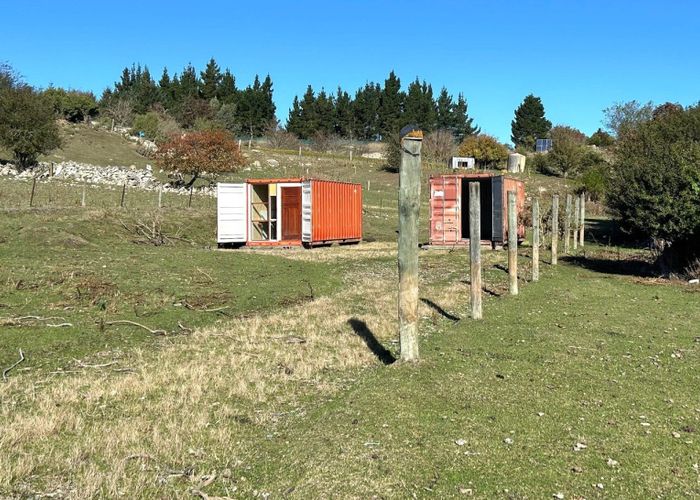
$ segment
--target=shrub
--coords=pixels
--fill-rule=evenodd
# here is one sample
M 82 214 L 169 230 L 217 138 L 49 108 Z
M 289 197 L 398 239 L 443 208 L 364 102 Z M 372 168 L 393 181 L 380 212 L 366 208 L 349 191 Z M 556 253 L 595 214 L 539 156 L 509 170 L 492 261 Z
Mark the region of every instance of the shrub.
M 654 119 L 640 123 L 634 130 L 628 130 L 618 141 L 608 202 L 624 229 L 628 232 L 651 239 L 662 252 L 662 271 L 666 272 L 687 262 L 700 253 L 700 139 L 700 104 L 681 111 L 663 114 Z
M 191 176 L 191 180 L 185 185 L 189 188 L 204 171 L 214 174 L 237 171 L 244 163 L 244 158 L 239 149 L 236 140 L 229 132 L 222 130 L 213 130 L 211 131 L 196 131 L 174 137 L 168 141 L 160 143 L 156 158 L 158 163 L 163 169 L 175 172 L 181 172 Z
M 510 151 L 494 137 L 486 134 L 481 134 L 474 136 L 469 136 L 459 145 L 458 153 L 460 156 L 473 157 L 478 168 L 496 167 L 502 167 L 507 159 Z
M 52 103 L 44 96 L 27 85 L 7 86 L 0 90 L 0 144 L 12 152 L 20 168 L 25 168 L 35 164 L 39 155 L 48 153 L 54 149 L 60 147 L 61 142 L 59 130 L 55 118 Z
M 76 123 L 86 121 L 96 116 L 98 112 L 98 105 L 94 95 L 90 92 L 86 92 L 74 90 L 67 90 L 53 87 L 44 91 L 44 95 L 52 104 L 54 111 L 58 117 L 63 118 L 70 122 Z
M 265 137 L 270 147 L 276 149 L 297 149 L 299 146 L 299 139 L 292 133 L 279 126 L 279 122 L 276 120 L 272 120 L 266 130 Z
M 593 145 L 602 148 L 611 147 L 615 141 L 614 137 L 600 128 L 590 136 L 587 142 L 589 145 Z
M 149 112 L 142 115 L 137 115 L 134 119 L 132 129 L 132 135 L 138 135 L 142 132 L 145 137 L 151 140 L 155 140 L 158 138 L 159 116 L 156 112 Z

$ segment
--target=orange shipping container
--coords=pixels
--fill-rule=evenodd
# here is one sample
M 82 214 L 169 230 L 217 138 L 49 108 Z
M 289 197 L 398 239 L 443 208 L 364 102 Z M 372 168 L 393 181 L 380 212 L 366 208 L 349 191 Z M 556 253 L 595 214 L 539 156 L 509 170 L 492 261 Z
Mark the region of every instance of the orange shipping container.
M 297 245 L 312 246 L 338 242 L 343 243 L 360 242 L 362 237 L 362 185 L 342 182 L 299 178 L 278 179 L 250 179 L 241 184 L 219 183 L 217 191 L 218 221 L 217 238 L 219 245 L 250 246 L 288 246 Z
M 516 191 L 518 212 L 524 208 L 525 200 L 525 187 L 522 181 L 509 177 L 482 172 L 430 176 L 430 245 L 448 245 L 467 244 L 469 240 L 469 220 L 468 216 L 469 198 L 468 182 L 480 182 L 481 228 L 482 241 L 490 242 L 494 246 L 503 244 L 507 239 L 507 191 Z M 525 230 L 524 225 L 518 225 L 518 238 L 524 238 Z

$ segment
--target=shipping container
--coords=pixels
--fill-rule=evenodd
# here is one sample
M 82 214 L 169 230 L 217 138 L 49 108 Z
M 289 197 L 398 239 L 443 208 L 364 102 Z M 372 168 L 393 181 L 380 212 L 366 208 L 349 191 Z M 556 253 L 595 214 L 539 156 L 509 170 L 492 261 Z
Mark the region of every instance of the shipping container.
M 219 183 L 217 187 L 217 241 L 220 246 L 314 246 L 335 243 L 356 243 L 362 240 L 362 188 L 360 184 L 304 178 L 286 178 L 282 179 L 249 179 L 244 183 Z
M 437 246 L 449 246 L 469 243 L 469 182 L 480 182 L 481 231 L 482 243 L 490 244 L 494 247 L 503 245 L 508 236 L 507 223 L 508 218 L 507 197 L 508 191 L 515 191 L 516 195 L 518 214 L 525 206 L 525 187 L 522 181 L 510 177 L 483 172 L 464 174 L 451 174 L 431 176 L 429 181 L 430 195 L 430 244 Z M 525 237 L 525 227 L 519 223 L 518 230 L 519 240 Z

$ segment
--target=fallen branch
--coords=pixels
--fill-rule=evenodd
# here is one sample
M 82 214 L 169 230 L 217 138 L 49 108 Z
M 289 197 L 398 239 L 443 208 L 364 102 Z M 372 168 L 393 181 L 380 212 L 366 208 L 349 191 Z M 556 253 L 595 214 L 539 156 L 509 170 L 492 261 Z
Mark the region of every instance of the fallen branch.
M 119 361 L 114 361 L 102 364 L 98 364 L 92 365 L 83 363 L 82 361 L 74 358 L 74 360 L 80 368 L 102 368 L 112 366 L 119 363 L 117 362 Z
M 46 324 L 47 327 L 57 327 L 55 328 L 62 327 L 73 327 L 73 325 L 72 323 L 64 322 L 66 323 L 54 324 Z
M 194 331 L 190 328 L 185 326 L 180 322 L 178 322 L 178 327 L 184 332 L 188 333 L 192 333 Z
M 10 371 L 21 363 L 25 360 L 25 357 L 23 352 L 21 348 L 19 350 L 20 359 L 12 365 L 4 370 L 2 373 L 3 380 L 7 382 L 7 375 Z
M 160 329 L 152 329 L 146 326 L 139 323 L 128 320 L 117 320 L 113 321 L 105 322 L 103 324 L 106 326 L 118 325 L 122 325 L 126 324 L 136 326 L 146 330 L 150 333 L 154 335 L 160 335 L 167 336 L 168 332 L 164 330 Z

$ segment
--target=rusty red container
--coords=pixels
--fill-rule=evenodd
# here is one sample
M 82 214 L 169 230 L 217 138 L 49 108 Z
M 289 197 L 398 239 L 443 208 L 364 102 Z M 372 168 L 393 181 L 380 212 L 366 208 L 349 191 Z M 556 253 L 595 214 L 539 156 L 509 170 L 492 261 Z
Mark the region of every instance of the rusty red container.
M 291 246 L 296 245 L 313 246 L 334 243 L 352 243 L 362 241 L 362 188 L 360 184 L 315 179 L 293 178 L 249 179 L 241 184 L 219 183 L 217 191 L 218 221 L 217 238 L 219 245 L 274 246 Z
M 451 174 L 431 176 L 429 181 L 430 193 L 430 245 L 449 246 L 469 243 L 469 220 L 468 216 L 469 198 L 468 183 L 473 182 L 480 182 L 481 230 L 482 240 L 495 246 L 503 244 L 507 239 L 507 224 L 508 216 L 507 195 L 508 191 L 515 191 L 518 211 L 524 209 L 525 199 L 525 189 L 524 182 L 514 178 L 483 172 L 461 174 Z M 522 225 L 518 225 L 518 238 L 524 238 L 526 228 Z

